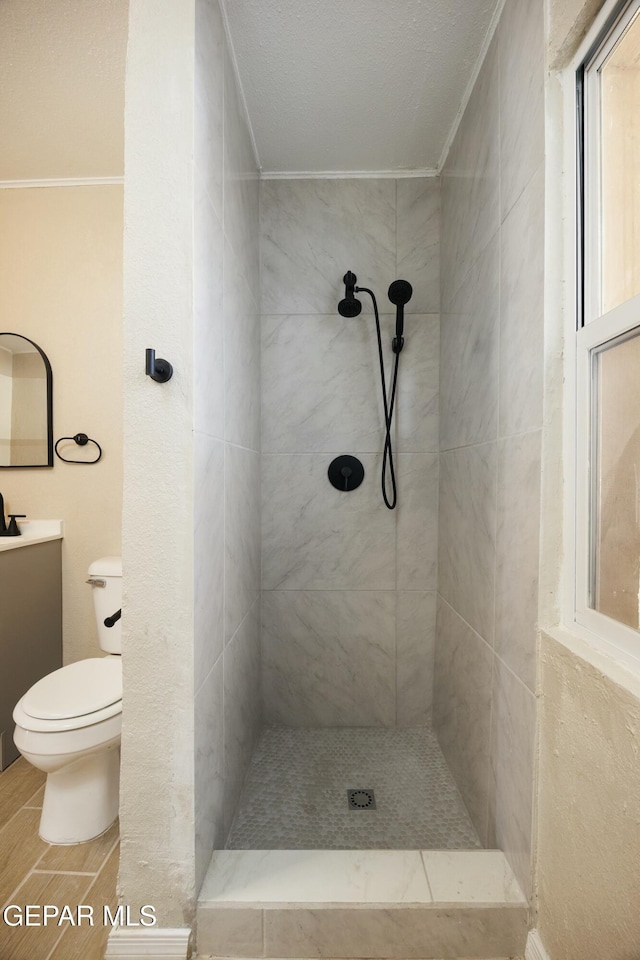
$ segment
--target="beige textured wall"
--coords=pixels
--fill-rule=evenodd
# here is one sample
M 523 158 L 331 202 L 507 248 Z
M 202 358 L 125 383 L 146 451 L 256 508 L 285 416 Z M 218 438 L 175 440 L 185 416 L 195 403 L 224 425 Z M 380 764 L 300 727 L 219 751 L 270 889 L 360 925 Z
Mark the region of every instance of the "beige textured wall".
M 127 0 L 3 0 L 0 4 L 0 118 L 0 180 L 111 176 L 121 175 L 123 159 L 124 66 L 126 50 Z
M 63 623 L 65 663 L 98 653 L 90 589 L 84 585 L 88 563 L 100 556 L 121 552 L 122 452 L 122 187 L 114 185 L 36 189 L 0 189 L 0 330 L 26 335 L 42 348 L 52 364 L 54 439 L 84 431 L 103 445 L 104 457 L 96 466 L 67 465 L 56 459 L 53 469 L 0 470 L 0 491 L 5 497 L 5 508 L 34 519 L 61 518 L 66 522 L 63 549 Z
M 638 908 L 638 865 L 640 861 L 640 700 L 552 639 L 543 635 L 542 660 L 543 709 L 541 714 L 538 867 L 539 908 L 538 928 L 551 960 L 632 960 L 637 957 L 640 941 L 640 912 Z

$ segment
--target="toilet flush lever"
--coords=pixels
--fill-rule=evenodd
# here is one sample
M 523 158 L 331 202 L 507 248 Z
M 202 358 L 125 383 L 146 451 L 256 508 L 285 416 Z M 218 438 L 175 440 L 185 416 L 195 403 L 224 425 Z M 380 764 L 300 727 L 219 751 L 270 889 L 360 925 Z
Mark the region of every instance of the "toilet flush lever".
M 121 609 L 117 611 L 111 616 L 106 618 L 104 622 L 105 627 L 110 628 L 114 626 L 117 621 L 121 619 Z
M 90 578 L 85 582 L 92 586 L 99 587 L 103 588 L 106 587 L 106 580 L 97 578 Z

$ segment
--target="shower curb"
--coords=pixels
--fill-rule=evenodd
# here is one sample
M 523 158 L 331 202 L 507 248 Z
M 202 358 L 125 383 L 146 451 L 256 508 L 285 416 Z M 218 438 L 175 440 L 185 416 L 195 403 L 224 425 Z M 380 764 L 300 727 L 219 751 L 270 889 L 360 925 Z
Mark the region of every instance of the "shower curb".
M 463 957 L 467 960 L 486 960 L 524 955 L 529 923 L 529 907 L 500 851 L 447 851 L 441 852 L 389 851 L 226 851 L 214 855 L 197 907 L 197 954 L 219 958 L 283 960 L 287 958 L 368 958 L 372 960 L 434 960 Z M 317 895 L 323 888 L 331 892 L 324 899 Z M 470 852 L 479 859 L 470 860 Z

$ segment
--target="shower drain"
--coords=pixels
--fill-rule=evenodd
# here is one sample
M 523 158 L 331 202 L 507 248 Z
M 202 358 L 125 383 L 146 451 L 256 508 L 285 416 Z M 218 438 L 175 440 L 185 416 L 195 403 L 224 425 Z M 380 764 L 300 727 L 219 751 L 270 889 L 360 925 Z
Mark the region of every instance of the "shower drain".
M 376 809 L 375 795 L 373 789 L 349 789 L 347 792 L 349 809 L 355 810 Z

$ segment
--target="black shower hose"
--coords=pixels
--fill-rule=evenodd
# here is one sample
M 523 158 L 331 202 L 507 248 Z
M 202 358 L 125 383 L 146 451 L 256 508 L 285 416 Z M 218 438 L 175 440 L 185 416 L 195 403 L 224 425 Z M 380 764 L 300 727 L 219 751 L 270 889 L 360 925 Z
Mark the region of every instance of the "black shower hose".
M 391 392 L 389 401 L 387 393 L 379 312 L 375 295 L 372 290 L 362 287 L 357 287 L 355 291 L 369 294 L 373 303 L 376 327 L 379 360 L 385 422 L 385 439 L 381 478 L 382 497 L 387 508 L 391 510 L 395 509 L 397 502 L 397 489 L 391 435 L 393 416 L 395 403 L 399 358 L 402 346 L 395 351 L 395 360 L 391 383 Z M 391 487 L 391 499 L 387 493 L 387 475 L 389 476 Z

